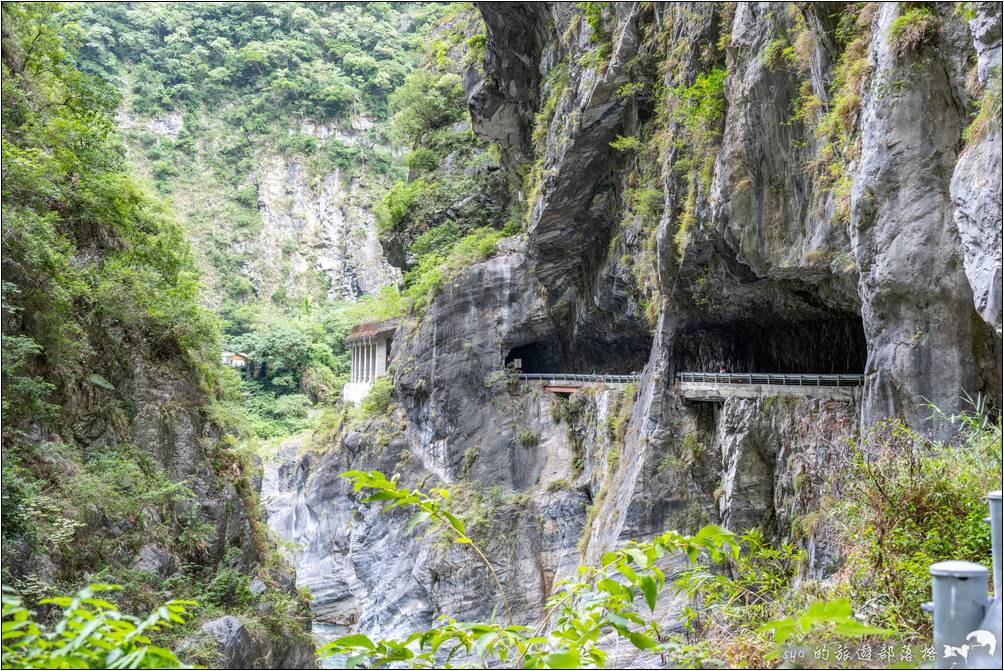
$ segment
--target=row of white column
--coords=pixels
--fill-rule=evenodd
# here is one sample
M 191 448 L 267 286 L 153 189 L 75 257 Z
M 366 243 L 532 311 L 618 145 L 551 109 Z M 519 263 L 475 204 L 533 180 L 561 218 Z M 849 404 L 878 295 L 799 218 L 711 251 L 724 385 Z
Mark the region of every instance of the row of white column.
M 351 349 L 351 383 L 357 383 L 372 382 L 375 378 L 386 373 L 386 340 L 378 340 L 374 341 L 363 341 L 352 344 Z

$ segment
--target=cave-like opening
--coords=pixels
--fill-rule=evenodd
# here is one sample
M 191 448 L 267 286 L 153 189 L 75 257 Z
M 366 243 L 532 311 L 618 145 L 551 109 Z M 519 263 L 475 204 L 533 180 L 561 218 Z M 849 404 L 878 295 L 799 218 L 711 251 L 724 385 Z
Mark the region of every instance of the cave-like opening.
M 514 366 L 519 361 L 519 370 L 524 373 L 630 374 L 640 372 L 647 361 L 651 347 L 651 340 L 647 338 L 625 338 L 613 343 L 599 343 L 584 340 L 564 347 L 559 339 L 541 340 L 522 344 L 511 348 L 504 358 L 505 366 Z
M 784 373 L 797 374 L 864 373 L 867 356 L 867 346 L 860 316 L 851 314 L 834 314 L 824 318 L 788 319 L 777 317 L 721 322 L 699 321 L 691 322 L 677 332 L 672 349 L 675 371 L 715 372 L 723 368 L 732 372 Z
M 570 363 L 557 340 L 546 340 L 529 343 L 512 348 L 505 358 L 505 366 L 514 367 L 524 373 L 546 373 L 569 372 Z

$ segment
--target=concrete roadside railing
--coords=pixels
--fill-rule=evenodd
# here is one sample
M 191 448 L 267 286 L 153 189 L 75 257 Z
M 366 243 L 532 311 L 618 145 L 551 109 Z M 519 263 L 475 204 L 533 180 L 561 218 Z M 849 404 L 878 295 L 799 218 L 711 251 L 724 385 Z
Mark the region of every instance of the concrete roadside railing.
M 965 561 L 945 561 L 932 564 L 929 570 L 932 580 L 932 601 L 922 607 L 933 614 L 935 659 L 936 668 L 995 669 L 1002 668 L 1002 536 L 1004 529 L 1002 518 L 1002 492 L 997 491 L 988 494 L 992 543 L 993 580 L 994 594 L 992 598 L 988 596 L 988 570 L 982 565 Z

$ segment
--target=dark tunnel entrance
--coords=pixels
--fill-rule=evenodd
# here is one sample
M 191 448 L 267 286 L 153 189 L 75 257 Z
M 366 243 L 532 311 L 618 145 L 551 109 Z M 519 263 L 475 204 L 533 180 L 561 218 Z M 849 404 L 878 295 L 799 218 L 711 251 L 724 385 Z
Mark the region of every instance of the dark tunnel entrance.
M 514 366 L 524 373 L 544 373 L 571 372 L 568 368 L 568 364 L 559 344 L 555 341 L 545 341 L 541 342 L 535 342 L 513 348 L 505 358 L 506 367 Z
M 675 372 L 716 372 L 723 368 L 731 372 L 810 374 L 848 373 L 864 373 L 867 357 L 867 348 L 862 322 L 857 314 L 823 319 L 788 320 L 782 319 L 691 323 L 679 330 L 674 340 L 673 357 Z
M 634 338 L 608 343 L 581 342 L 571 348 L 563 347 L 561 341 L 556 338 L 527 343 L 513 348 L 505 355 L 505 366 L 512 366 L 519 360 L 519 371 L 526 373 L 628 374 L 641 372 L 647 362 L 651 348 L 651 338 Z

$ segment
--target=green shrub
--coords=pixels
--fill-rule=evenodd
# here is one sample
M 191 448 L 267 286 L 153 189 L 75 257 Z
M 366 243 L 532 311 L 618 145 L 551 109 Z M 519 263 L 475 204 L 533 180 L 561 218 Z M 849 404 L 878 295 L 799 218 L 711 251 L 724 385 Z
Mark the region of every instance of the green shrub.
M 466 43 L 467 49 L 465 56 L 465 63 L 478 67 L 482 67 L 487 54 L 487 36 L 484 32 L 473 35 L 468 38 Z
M 250 577 L 229 566 L 221 566 L 206 587 L 203 593 L 207 602 L 218 606 L 236 608 L 245 607 L 253 602 L 254 597 L 249 590 Z
M 768 68 L 774 69 L 783 64 L 796 65 L 797 61 L 795 50 L 786 37 L 781 37 L 771 41 L 764 50 L 763 57 L 763 61 Z
M 458 241 L 451 251 L 448 261 L 452 269 L 467 266 L 481 261 L 491 256 L 495 253 L 497 243 L 502 238 L 502 232 L 487 227 L 477 229 Z
M 405 163 L 409 170 L 418 173 L 432 172 L 439 166 L 440 156 L 435 150 L 427 147 L 417 147 L 405 155 Z
M 1002 81 L 1001 66 L 998 65 L 988 80 L 986 89 L 977 101 L 975 113 L 973 119 L 962 135 L 967 145 L 975 144 L 994 128 L 1000 128 L 1002 121 Z
M 638 152 L 642 147 L 640 139 L 636 136 L 622 136 L 618 135 L 614 141 L 610 142 L 611 147 L 620 152 Z
M 930 598 L 929 564 L 948 559 L 966 560 L 989 565 L 991 548 L 989 526 L 982 520 L 987 513 L 986 493 L 1001 488 L 1000 425 L 966 429 L 958 445 L 932 443 L 896 420 L 877 425 L 865 438 L 856 457 L 849 488 L 843 493 L 839 514 L 848 526 L 848 538 L 854 541 L 852 590 L 859 603 L 869 603 L 884 624 L 929 635 L 930 619 L 919 607 Z
M 524 428 L 517 433 L 516 442 L 521 446 L 525 448 L 533 447 L 537 442 L 537 436 L 530 428 Z
M 445 283 L 447 272 L 445 266 L 445 257 L 439 254 L 429 254 L 419 259 L 418 263 L 405 274 L 405 285 L 404 296 L 409 310 L 418 312 L 423 310 L 430 300 L 434 298 Z
M 360 410 L 363 416 L 370 417 L 385 415 L 390 408 L 393 402 L 393 384 L 390 377 L 378 377 L 372 384 L 368 393 L 360 405 Z
M 606 29 L 604 21 L 604 12 L 610 8 L 613 3 L 607 2 L 578 2 L 575 7 L 584 14 L 587 24 L 590 29 L 590 40 L 592 44 L 600 45 L 611 42 L 612 37 L 610 31 Z
M 289 394 L 278 397 L 275 402 L 275 414 L 282 419 L 294 418 L 300 419 L 306 417 L 311 404 L 310 400 L 306 395 L 300 394 Z
M 190 607 L 198 604 L 194 601 L 170 600 L 143 619 L 120 612 L 116 605 L 99 597 L 99 593 L 121 589 L 118 585 L 93 584 L 83 589 L 73 597 L 58 597 L 41 600 L 41 604 L 54 606 L 61 609 L 59 617 L 53 622 L 40 621 L 7 586 L 3 586 L 2 603 L 3 637 L 3 668 L 184 668 L 174 652 L 152 643 L 150 636 L 177 624 L 184 624 Z
M 673 91 L 682 104 L 682 118 L 696 134 L 701 141 L 706 141 L 708 137 L 718 134 L 718 124 L 725 110 L 724 84 L 727 73 L 725 69 L 719 67 L 699 74 L 692 85 L 688 87 L 679 86 Z
M 405 313 L 405 303 L 402 295 L 396 286 L 390 285 L 380 289 L 377 294 L 364 296 L 353 303 L 349 303 L 344 309 L 347 320 L 352 325 L 368 321 L 378 321 L 400 316 Z
M 716 626 L 739 627 L 753 629 L 780 615 L 779 605 L 790 588 L 800 563 L 806 556 L 805 552 L 792 544 L 775 545 L 760 529 L 752 529 L 738 539 L 743 551 L 728 559 L 728 570 L 723 572 L 707 566 L 698 566 L 680 574 L 674 581 L 674 590 L 687 596 L 691 604 L 683 609 L 684 621 L 689 630 L 696 628 L 706 632 Z
M 460 230 L 454 222 L 451 221 L 428 230 L 421 234 L 410 247 L 409 252 L 417 258 L 431 254 L 447 254 L 461 238 Z
M 487 227 L 481 227 L 453 243 L 449 244 L 452 233 L 449 228 L 421 240 L 421 246 L 429 250 L 425 255 L 419 257 L 415 265 L 404 275 L 405 287 L 404 295 L 410 311 L 421 311 L 438 293 L 452 274 L 461 269 L 484 260 L 494 254 L 498 241 L 502 238 L 503 232 Z M 433 251 L 434 246 L 444 251 Z
M 898 57 L 902 57 L 910 53 L 919 51 L 936 40 L 940 29 L 940 20 L 926 7 L 917 7 L 910 10 L 895 20 L 889 30 L 889 42 L 893 52 Z
M 430 190 L 432 185 L 421 178 L 410 182 L 402 181 L 394 184 L 377 207 L 376 212 L 379 231 L 383 233 L 395 230 L 406 217 L 419 198 Z
M 403 85 L 390 96 L 390 107 L 394 110 L 393 123 L 394 130 L 398 137 L 412 146 L 419 146 L 433 131 L 449 126 L 465 118 L 467 112 L 466 103 L 459 75 L 447 72 L 435 72 L 429 69 L 417 69 L 407 76 Z
M 2 408 L 5 416 L 24 416 L 30 413 L 42 418 L 49 419 L 54 417 L 56 406 L 48 402 L 49 395 L 54 391 L 55 385 L 47 381 L 42 376 L 29 374 L 27 366 L 31 358 L 42 354 L 42 348 L 34 339 L 26 336 L 10 335 L 5 334 L 2 340 L 3 363 L 2 373 L 4 393 L 2 400 Z M 8 283 L 4 282 L 4 288 L 8 288 Z

